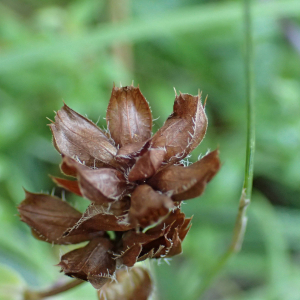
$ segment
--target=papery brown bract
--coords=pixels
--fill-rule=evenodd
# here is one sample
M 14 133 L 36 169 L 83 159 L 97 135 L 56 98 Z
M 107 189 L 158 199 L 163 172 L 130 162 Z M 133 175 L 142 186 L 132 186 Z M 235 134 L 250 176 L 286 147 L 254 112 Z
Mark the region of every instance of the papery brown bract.
M 123 174 L 117 170 L 105 168 L 95 170 L 91 170 L 83 171 L 79 173 L 78 178 L 80 189 L 83 195 L 88 199 L 96 203 L 100 204 L 105 203 L 109 201 L 115 201 L 120 199 L 125 193 L 127 186 L 126 180 Z
M 131 181 L 136 181 L 148 179 L 149 177 L 153 176 L 160 167 L 161 166 L 163 161 L 166 154 L 166 153 L 165 149 L 155 148 L 157 149 L 154 148 L 150 149 L 146 152 L 138 159 L 133 167 L 130 171 L 128 175 L 128 180 Z
M 133 266 L 137 261 L 141 261 L 150 258 L 167 258 L 181 253 L 182 249 L 181 244 L 185 237 L 191 226 L 190 223 L 191 219 L 185 219 L 185 215 L 178 209 L 176 209 L 170 213 L 166 219 L 162 220 L 160 224 L 144 232 L 129 231 L 124 234 L 122 238 L 122 247 L 119 254 L 115 253 L 117 264 L 120 265 L 124 264 L 128 267 Z
M 52 180 L 59 186 L 79 196 L 82 196 L 82 194 L 80 190 L 79 185 L 77 180 L 70 180 L 62 178 L 51 176 Z
M 129 209 L 131 204 L 131 198 L 128 194 L 117 201 L 105 203 L 100 205 L 92 204 L 93 205 L 96 207 L 100 207 L 105 211 L 108 213 L 115 215 L 117 217 L 128 214 Z
M 186 219 L 184 213 L 182 213 L 180 209 L 176 209 L 169 214 L 167 218 L 162 221 L 159 225 L 150 229 L 145 233 L 148 235 L 156 235 L 160 232 L 164 233 L 158 239 L 154 239 L 148 243 L 144 243 L 142 254 L 149 252 L 153 249 L 157 249 L 152 258 L 164 258 L 171 257 L 175 255 L 180 254 L 182 251 L 181 245 L 186 235 L 191 227 L 190 222 L 191 218 Z
M 107 238 L 103 238 L 99 237 L 92 240 L 89 244 L 82 248 L 77 249 L 67 253 L 61 257 L 61 261 L 58 265 L 62 268 L 62 270 L 66 275 L 87 281 L 89 281 L 96 289 L 100 289 L 106 282 L 114 276 L 115 271 L 116 267 L 116 263 L 112 256 L 110 251 L 113 247 L 113 243 Z
M 160 147 L 166 149 L 166 154 L 164 160 L 167 162 L 172 162 L 174 163 L 186 157 L 201 141 L 206 133 L 207 125 L 207 118 L 202 105 L 200 96 L 195 96 L 180 93 L 180 96 L 176 95 L 172 114 L 169 117 L 164 124 L 153 137 L 150 145 L 154 148 Z
M 174 207 L 173 201 L 167 196 L 154 191 L 149 185 L 144 184 L 137 187 L 132 194 L 131 199 L 131 206 L 129 212 L 129 221 L 133 224 L 137 226 L 139 225 L 143 227 L 146 227 L 158 221 L 162 217 L 164 217 L 168 213 L 170 209 Z
M 151 137 L 152 121 L 152 115 L 148 103 L 140 91 L 141 89 L 131 86 L 120 88 L 113 88 L 107 111 L 106 118 L 111 136 L 115 143 L 121 147 L 128 144 L 142 142 Z
M 141 255 L 144 245 L 148 243 L 158 239 L 166 233 L 170 229 L 165 227 L 165 229 L 150 233 L 137 232 L 132 230 L 125 233 L 122 237 L 122 244 L 118 251 L 119 253 L 114 254 L 118 265 L 124 265 L 128 267 L 132 267 L 137 261 L 141 261 L 139 258 L 145 254 L 145 253 Z M 149 252 L 153 249 L 151 249 L 147 252 Z
M 126 231 L 134 228 L 134 225 L 127 222 L 127 215 L 117 215 L 105 209 L 104 206 L 91 204 L 87 209 L 82 215 L 82 217 L 78 221 L 73 227 L 68 229 L 64 234 L 64 236 L 71 236 L 76 235 L 78 231 L 82 231 L 83 230 L 88 232 L 103 231 Z
M 153 290 L 153 286 L 151 278 L 148 272 L 145 268 L 135 267 L 130 270 L 121 270 L 116 272 L 116 282 L 109 282 L 104 285 L 102 289 L 98 292 L 99 300 L 148 300 Z
M 180 201 L 189 199 L 194 198 L 201 195 L 204 190 L 206 185 L 214 176 L 218 171 L 220 167 L 220 163 L 217 150 L 211 152 L 195 163 L 187 167 L 177 166 L 170 166 L 164 169 L 158 173 L 147 182 L 154 188 L 168 194 L 175 201 Z
M 117 265 L 120 266 L 133 267 L 138 260 L 138 258 L 142 250 L 142 244 L 136 243 L 138 244 L 134 244 L 126 249 L 119 255 L 116 255 L 115 253 Z
M 114 159 L 117 150 L 112 144 L 101 129 L 88 119 L 77 113 L 65 104 L 64 104 L 63 108 L 56 113 L 55 122 L 49 125 L 52 131 L 54 145 L 59 152 L 64 155 L 70 157 L 74 157 L 87 166 L 92 167 L 102 167 L 106 165 L 116 166 Z
M 150 139 L 148 139 L 148 140 L 135 143 L 133 143 L 127 144 L 118 149 L 116 156 L 115 155 L 116 160 L 126 159 L 127 156 L 127 158 L 126 162 L 129 162 L 129 159 L 134 159 L 141 156 L 143 154 L 149 149 L 150 145 Z
M 67 237 L 63 237 L 63 233 L 78 222 L 81 217 L 81 213 L 73 208 L 66 202 L 58 198 L 44 194 L 36 194 L 25 191 L 26 195 L 25 199 L 18 207 L 18 212 L 19 210 L 21 220 L 29 225 L 33 230 L 36 237 L 47 242 L 57 244 L 73 244 L 80 243 L 84 241 L 90 240 L 105 233 L 99 231 L 95 232 L 79 230 L 73 236 Z
M 123 174 L 118 170 L 109 168 L 93 169 L 86 168 L 86 166 L 79 163 L 74 160 L 64 158 L 66 164 L 76 170 L 76 174 L 79 184 L 80 191 L 83 196 L 93 202 L 100 204 L 113 201 L 120 199 L 125 192 L 128 185 L 127 186 L 126 180 Z

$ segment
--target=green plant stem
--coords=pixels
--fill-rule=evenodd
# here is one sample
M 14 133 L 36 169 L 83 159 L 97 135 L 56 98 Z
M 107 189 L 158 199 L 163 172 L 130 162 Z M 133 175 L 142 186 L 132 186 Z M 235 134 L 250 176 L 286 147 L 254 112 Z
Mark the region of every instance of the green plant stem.
M 246 159 L 245 174 L 244 187 L 246 195 L 246 199 L 251 199 L 252 191 L 253 178 L 254 164 L 255 142 L 255 112 L 254 89 L 253 49 L 252 32 L 251 9 L 250 4 L 251 0 L 244 0 L 245 14 L 245 33 L 246 55 L 245 59 L 246 79 L 246 91 L 247 113 L 247 136 Z
M 25 291 L 24 298 L 26 300 L 39 300 L 56 295 L 69 290 L 78 286 L 85 282 L 86 281 L 78 280 L 77 279 L 68 282 L 63 285 L 54 287 L 45 291 L 31 291 L 29 290 Z
M 255 144 L 255 114 L 254 91 L 254 85 L 253 81 L 254 77 L 253 62 L 253 52 L 252 34 L 251 11 L 251 0 L 244 0 L 245 39 L 246 52 L 245 55 L 246 91 L 247 115 L 247 134 L 246 153 L 245 174 L 243 187 L 239 204 L 238 214 L 237 214 L 232 241 L 228 249 L 211 270 L 209 274 L 206 275 L 201 285 L 197 294 L 198 295 L 197 300 L 201 296 L 212 283 L 216 276 L 220 273 L 231 257 L 241 249 L 247 224 L 246 210 L 251 200 L 253 180 Z

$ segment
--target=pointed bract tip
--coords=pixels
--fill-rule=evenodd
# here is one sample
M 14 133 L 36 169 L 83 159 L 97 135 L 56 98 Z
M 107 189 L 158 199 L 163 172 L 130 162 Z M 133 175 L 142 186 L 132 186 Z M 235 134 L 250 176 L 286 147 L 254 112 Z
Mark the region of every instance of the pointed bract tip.
M 173 87 L 175 93 L 175 97 L 179 96 L 177 94 L 176 88 L 174 87 Z
M 204 102 L 203 107 L 204 109 L 205 107 L 207 102 L 208 96 L 209 95 L 207 95 Z
M 134 80 L 132 80 L 131 86 L 134 87 Z
M 199 88 L 198 90 L 198 97 L 200 100 L 202 96 L 202 92 Z
M 45 118 L 48 120 L 53 124 L 54 123 L 56 123 L 54 121 L 47 117 Z M 47 124 L 49 127 L 51 124 Z
M 63 101 L 63 105 L 62 109 L 70 109 L 70 107 L 64 102 L 66 101 Z
M 24 192 L 26 197 L 28 194 L 32 194 L 26 189 L 24 188 L 26 187 L 22 187 L 22 188 Z
M 211 156 L 215 156 L 215 157 L 219 158 L 219 153 L 220 155 L 219 148 L 218 148 L 214 150 L 209 152 L 205 155 L 203 157 Z

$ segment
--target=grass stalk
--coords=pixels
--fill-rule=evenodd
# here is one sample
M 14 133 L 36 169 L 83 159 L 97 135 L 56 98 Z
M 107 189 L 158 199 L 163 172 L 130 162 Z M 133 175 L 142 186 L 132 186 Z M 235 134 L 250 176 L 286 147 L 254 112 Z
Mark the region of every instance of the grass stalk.
M 197 293 L 197 300 L 206 291 L 225 266 L 231 257 L 241 249 L 247 224 L 247 219 L 246 210 L 251 200 L 253 180 L 255 144 L 255 113 L 254 90 L 254 80 L 253 57 L 252 25 L 251 14 L 251 0 L 244 0 L 244 13 L 245 35 L 245 69 L 246 91 L 247 121 L 246 159 L 245 168 L 245 174 L 243 187 L 239 203 L 239 207 L 233 234 L 232 241 L 228 249 L 211 270 L 209 274 L 206 275 Z

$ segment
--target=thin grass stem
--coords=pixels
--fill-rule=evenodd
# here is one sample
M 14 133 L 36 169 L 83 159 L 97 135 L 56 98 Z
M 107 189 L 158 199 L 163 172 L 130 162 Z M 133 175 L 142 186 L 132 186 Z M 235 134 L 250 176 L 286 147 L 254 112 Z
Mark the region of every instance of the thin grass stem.
M 246 153 L 245 174 L 243 187 L 239 203 L 239 207 L 233 234 L 232 241 L 228 249 L 211 270 L 205 277 L 197 293 L 197 299 L 202 296 L 222 270 L 232 256 L 241 249 L 247 224 L 247 218 L 246 211 L 251 200 L 253 180 L 255 144 L 255 113 L 254 90 L 253 50 L 252 31 L 251 8 L 251 0 L 244 0 L 244 11 L 245 33 L 245 46 L 246 50 L 245 55 L 245 69 L 246 91 L 247 121 L 247 132 Z

